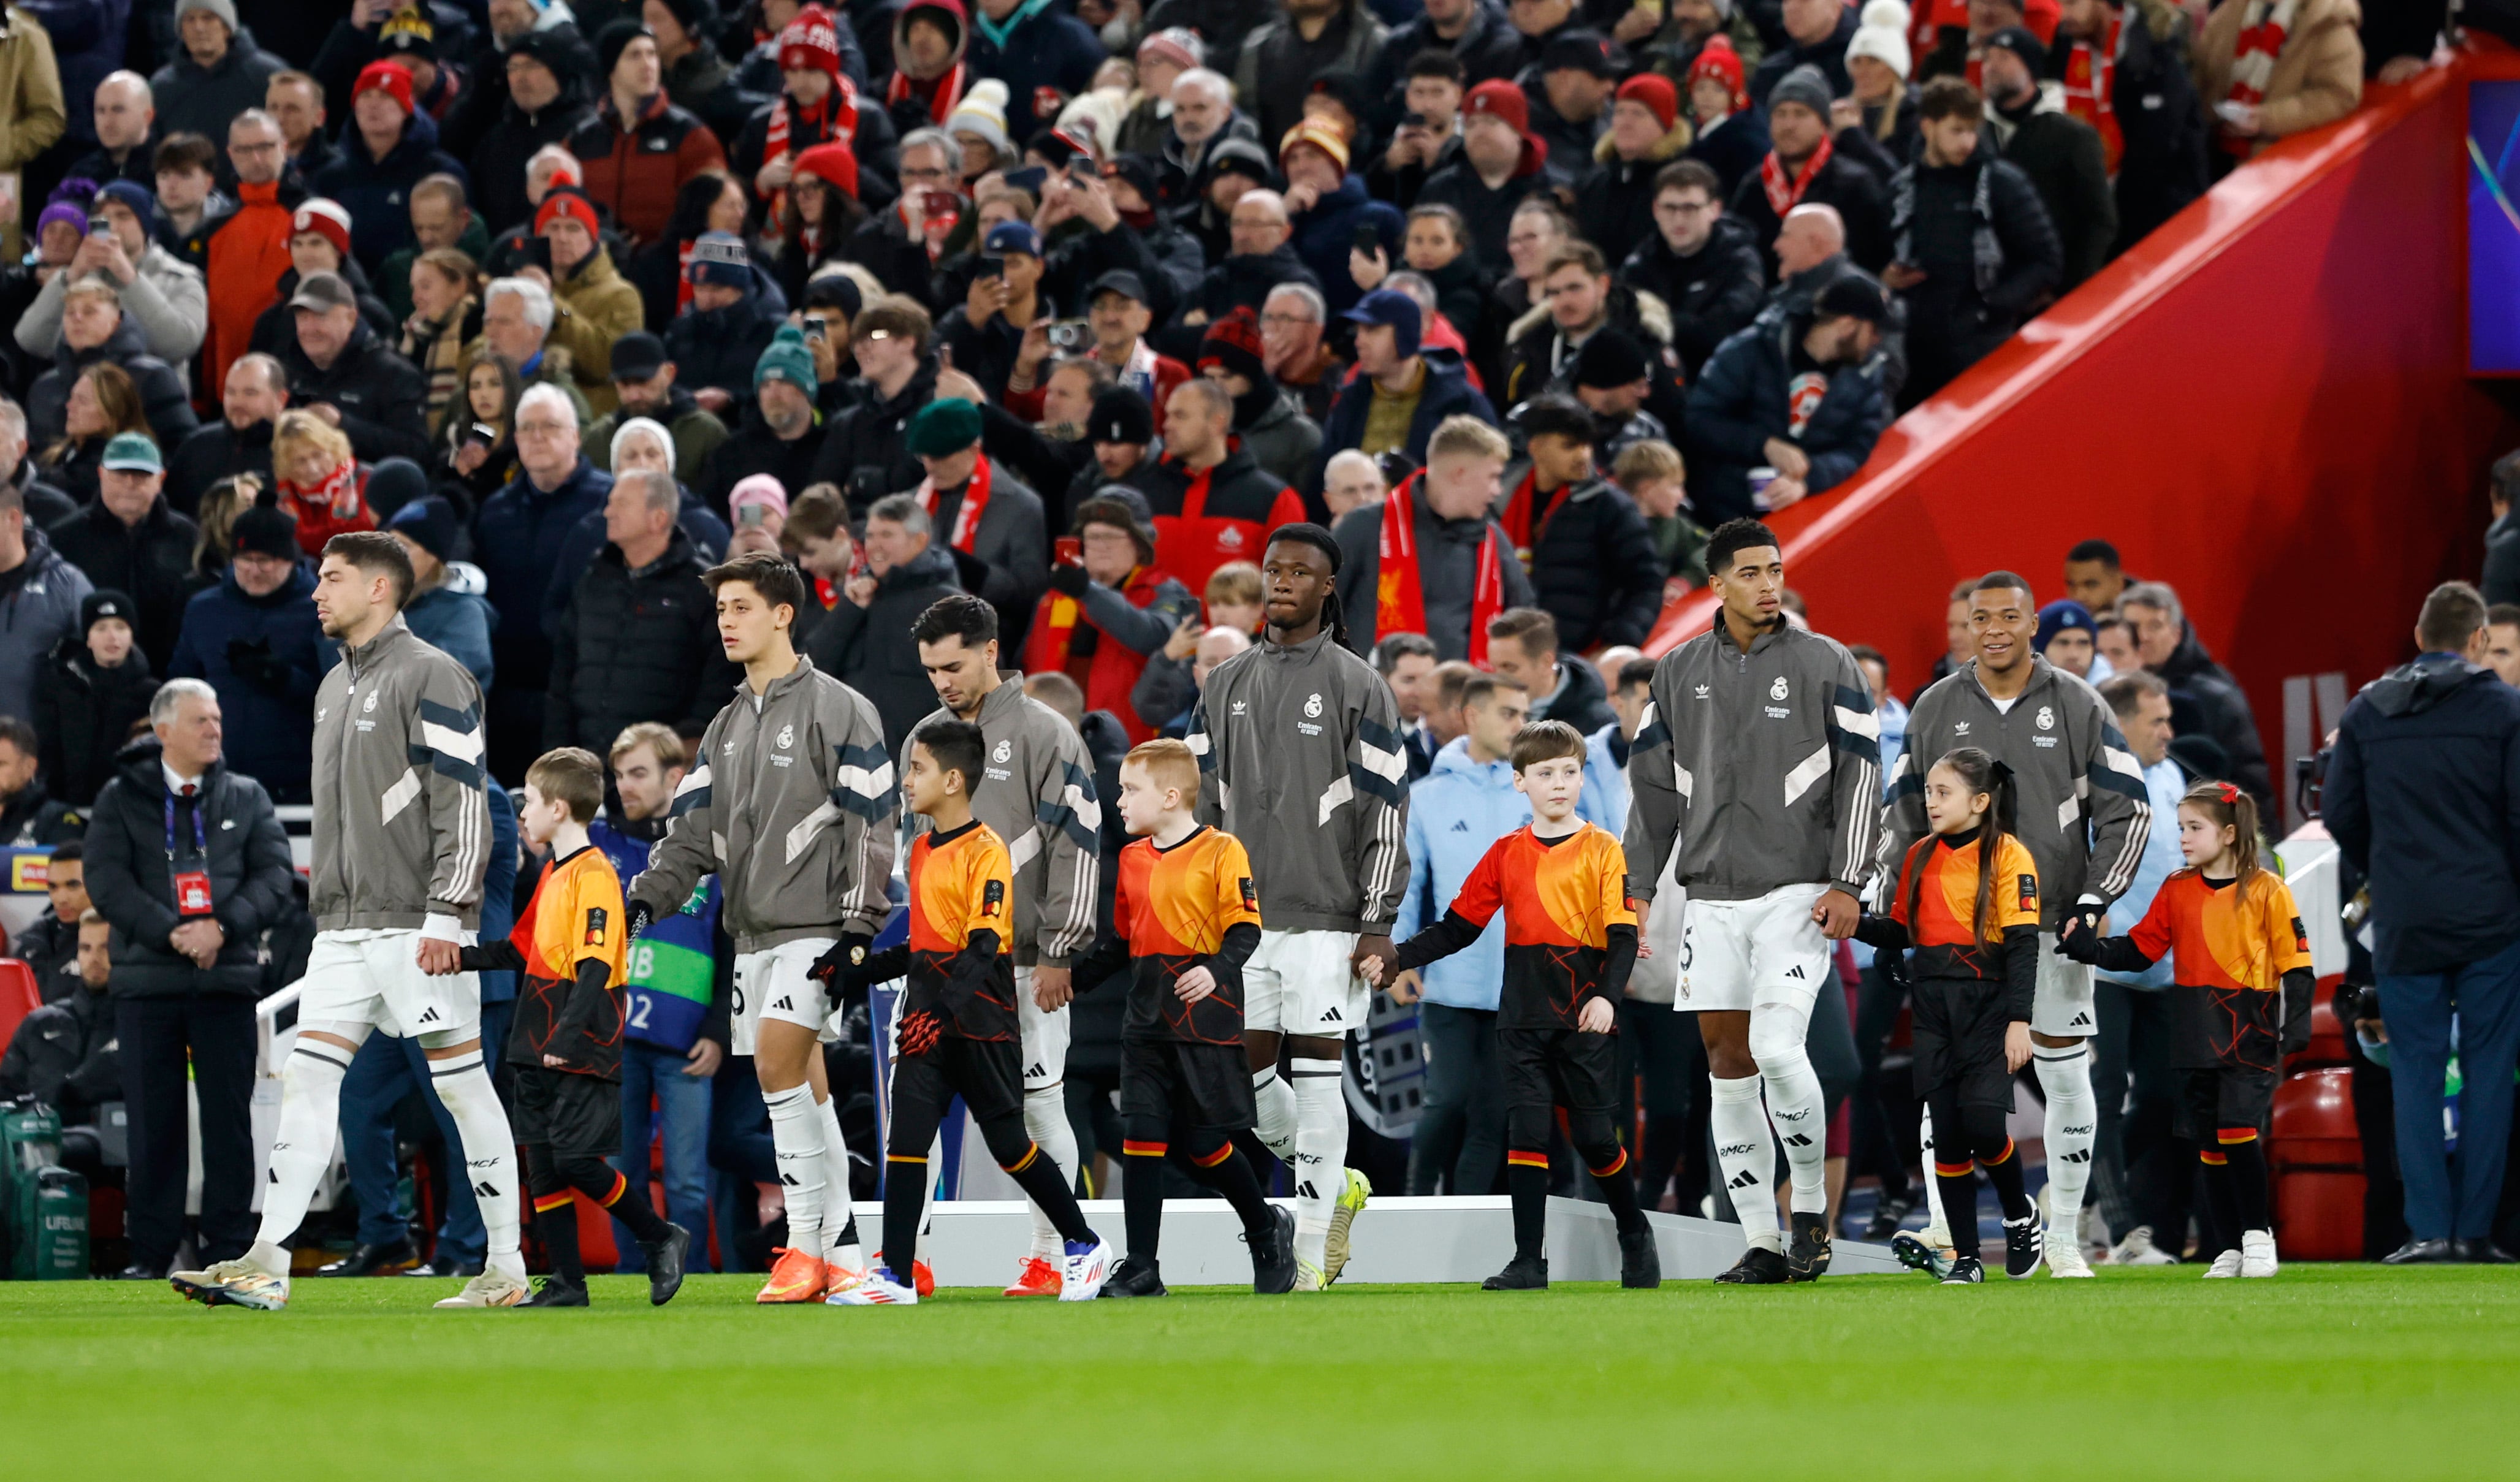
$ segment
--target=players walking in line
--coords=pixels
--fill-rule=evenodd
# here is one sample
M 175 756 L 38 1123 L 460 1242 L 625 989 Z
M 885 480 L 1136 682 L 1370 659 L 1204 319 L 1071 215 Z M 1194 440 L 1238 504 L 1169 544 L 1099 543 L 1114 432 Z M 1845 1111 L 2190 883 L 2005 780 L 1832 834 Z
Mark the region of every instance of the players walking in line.
M 302 983 L 295 1044 L 283 1072 L 283 1100 L 257 1240 L 243 1257 L 172 1276 L 175 1290 L 203 1302 L 278 1311 L 289 1300 L 292 1237 L 331 1158 L 338 1134 L 339 1092 L 352 1056 L 371 1031 L 420 1039 L 436 1094 L 454 1120 L 486 1230 L 486 1269 L 437 1307 L 512 1307 L 528 1296 L 520 1252 L 515 1142 L 481 1059 L 478 978 L 461 967 L 461 948 L 476 925 L 490 839 L 479 688 L 462 664 L 414 636 L 399 614 L 414 586 L 413 567 L 399 540 L 381 531 L 336 535 L 325 546 L 314 594 L 319 621 L 344 656 L 318 687 L 313 746 L 314 854 L 309 902 L 318 929 Z
M 892 1065 L 892 1110 L 887 1130 L 882 1256 L 865 1279 L 839 1286 L 826 1299 L 833 1305 L 915 1305 L 920 1299 L 908 1262 L 916 1244 L 930 1177 L 929 1150 L 954 1098 L 959 1095 L 999 1163 L 1054 1223 L 1063 1240 L 1060 1301 L 1091 1301 L 1102 1286 L 1113 1252 L 1086 1224 L 1064 1177 L 1023 1130 L 1023 1097 L 1012 939 L 1013 866 L 1005 841 L 972 812 L 971 799 L 983 784 L 986 751 L 981 728 L 959 720 L 923 723 L 909 739 L 903 778 L 908 806 L 932 826 L 910 846 L 908 944 L 864 958 L 846 970 L 851 988 L 907 975 Z
M 2012 1106 L 2012 1079 L 2032 1055 L 2030 1023 L 2038 974 L 2039 879 L 2033 860 L 2013 831 L 2014 782 L 2009 769 L 1980 748 L 1964 747 L 1948 752 L 1927 771 L 1922 795 L 1931 832 L 1909 849 L 1892 891 L 1890 915 L 1866 915 L 1857 936 L 1891 959 L 1913 949 L 1907 967 L 1913 991 L 1913 1083 L 1943 1136 L 1933 1170 L 1956 1256 L 1946 1265 L 1935 1247 L 1907 1232 L 1894 1236 L 1893 1249 L 1910 1266 L 1935 1273 L 1947 1285 L 1982 1282 L 1975 1171 L 1984 1167 L 2002 1201 L 2006 1241 L 2006 1274 L 2017 1280 L 2033 1274 L 2041 1262 L 2041 1231 L 2005 1123 Z
M 2173 1067 L 2182 1075 L 2182 1133 L 2196 1141 L 2214 1220 L 2206 1243 L 2215 1251 L 2208 1278 L 2270 1278 L 2278 1274 L 2263 1137 L 2284 1055 L 2308 1046 L 2315 976 L 2304 925 L 2286 882 L 2260 864 L 2257 807 L 2250 795 L 2228 782 L 2207 782 L 2192 787 L 2179 803 L 2178 823 L 2184 869 L 2166 879 L 2142 921 L 2129 934 L 2104 939 L 2071 921 L 2056 949 L 2083 964 L 2117 972 L 2140 972 L 2167 954 L 2173 958 Z
M 1676 877 L 1688 893 L 1676 1009 L 1696 1011 L 1709 1058 L 1712 1137 L 1749 1249 L 1720 1281 L 1755 1284 L 1817 1279 L 1828 1265 L 1823 1094 L 1804 1048 L 1817 993 L 1837 990 L 1828 944 L 1853 934 L 1872 862 L 1879 812 L 1878 726 L 1861 669 L 1844 646 L 1789 624 L 1782 610 L 1783 563 L 1778 538 L 1759 521 L 1737 518 L 1713 532 L 1706 555 L 1711 584 L 1723 605 L 1713 627 L 1662 658 L 1631 755 L 1632 809 L 1626 843 L 1629 890 L 1642 924 L 1667 857 L 1680 848 Z M 1772 1120 L 1790 1166 L 1792 1249 L 1784 1252 L 1774 1210 Z
M 960 594 L 940 599 L 918 618 L 911 633 L 943 707 L 923 721 L 959 720 L 979 726 L 985 742 L 984 776 L 968 796 L 970 809 L 1008 845 L 1013 868 L 1012 948 L 1021 1045 L 1024 1128 L 1073 1190 L 1080 1155 L 1064 1102 L 1063 1079 L 1069 1037 L 1070 958 L 1091 944 L 1097 924 L 1101 810 L 1083 739 L 1058 713 L 1000 678 L 996 608 L 980 598 Z M 1047 1213 L 1034 1206 L 1032 1245 L 1007 1296 L 1055 1295 L 1060 1290 L 1061 1236 Z M 914 832 L 929 825 L 915 813 L 907 824 Z
M 2097 692 L 2034 651 L 2038 610 L 2026 578 L 2000 570 L 1980 578 L 1967 600 L 1977 655 L 1922 694 L 1911 713 L 1900 766 L 1890 790 L 1882 840 L 1884 870 L 1901 861 L 1927 831 L 1923 775 L 1934 759 L 1958 746 L 1981 747 L 2011 769 L 2018 794 L 2020 829 L 2044 887 L 2043 931 L 2049 946 L 2068 918 L 2094 932 L 2109 905 L 2130 886 L 2141 860 L 2152 814 L 2140 769 Z M 2052 1276 L 2091 1278 L 2078 1227 L 2098 1121 L 2087 1044 L 2097 1028 L 2091 967 L 2043 952 L 2033 1020 L 2034 1067 L 2046 1100 L 2044 1142 L 2048 1163 L 2047 1261 Z
M 551 853 L 528 905 L 509 939 L 463 948 L 464 969 L 518 971 L 522 985 L 506 1056 L 515 1073 L 518 1138 L 524 1148 L 537 1224 L 553 1271 L 520 1307 L 589 1306 L 571 1189 L 587 1196 L 626 1228 L 645 1253 L 652 1305 L 664 1305 L 681 1287 L 690 1233 L 661 1219 L 605 1158 L 620 1146 L 621 1066 L 627 924 L 619 878 L 607 856 L 591 844 L 587 828 L 603 807 L 604 764 L 583 748 L 548 751 L 527 771 L 517 820 L 524 840 Z
M 1076 992 L 1089 992 L 1111 976 L 1128 973 L 1122 1031 L 1121 1101 L 1127 1255 L 1102 1289 L 1102 1297 L 1165 1296 L 1158 1255 L 1166 1163 L 1223 1195 L 1240 1217 L 1252 1255 L 1254 1291 L 1269 1295 L 1289 1290 L 1296 1276 L 1291 1214 L 1266 1202 L 1255 1172 L 1231 1136 L 1253 1126 L 1254 1108 L 1243 1038 L 1242 968 L 1261 941 L 1261 916 L 1248 857 L 1236 837 L 1195 821 L 1200 780 L 1196 759 L 1183 741 L 1158 740 L 1134 747 L 1120 765 L 1118 809 L 1135 840 L 1121 852 L 1115 885 L 1114 929 L 1075 964 Z
M 1341 1088 L 1343 1040 L 1366 1023 L 1371 995 L 1357 971 L 1368 957 L 1391 958 L 1389 932 L 1406 886 L 1407 756 L 1394 698 L 1372 666 L 1344 647 L 1334 585 L 1341 555 L 1330 531 L 1303 522 L 1274 529 L 1263 551 L 1264 640 L 1211 671 L 1186 739 L 1203 770 L 1197 816 L 1235 835 L 1249 850 L 1263 920 L 1260 945 L 1243 971 L 1247 1046 L 1259 1140 L 1294 1169 L 1298 1290 L 1318 1290 L 1334 1280 L 1346 1258 L 1348 1227 L 1372 1190 L 1360 1173 L 1345 1168 L 1348 1115 Z M 1493 439 L 1494 429 L 1460 417 L 1437 428 L 1430 452 L 1452 439 Z M 1291 1089 L 1277 1074 L 1282 1036 L 1290 1052 Z
M 1489 1290 L 1539 1289 L 1549 1285 L 1545 1243 L 1550 1142 L 1554 1110 L 1567 1111 L 1570 1143 L 1589 1168 L 1617 1224 L 1624 1287 L 1657 1287 L 1661 1277 L 1652 1232 L 1642 1211 L 1613 1120 L 1623 1100 L 1616 1088 L 1616 1015 L 1640 942 L 1626 891 L 1626 858 L 1616 838 L 1577 817 L 1588 748 L 1583 735 L 1563 722 L 1546 721 L 1523 728 L 1511 745 L 1514 786 L 1529 797 L 1534 820 L 1490 846 L 1442 919 L 1398 947 L 1397 968 L 1414 969 L 1474 944 L 1500 909 L 1507 915 L 1505 974 L 1498 1022 L 1498 1060 L 1508 1103 L 1508 1163 L 1515 1240 L 1513 1260 L 1482 1284 Z M 1363 969 L 1377 984 L 1385 964 L 1369 958 Z
M 757 1299 L 764 1303 L 813 1302 L 862 1271 L 848 1210 L 847 1158 L 833 1105 L 822 1084 L 817 1033 L 830 1011 L 825 982 L 811 971 L 828 953 L 859 954 L 890 913 L 886 890 L 897 825 L 894 773 L 877 712 L 866 698 L 795 652 L 791 626 L 806 598 L 796 569 L 776 556 L 752 552 L 703 573 L 715 597 L 719 634 L 727 656 L 745 670 L 735 697 L 711 722 L 674 799 L 672 824 L 629 887 L 632 935 L 680 909 L 703 875 L 718 874 L 724 894 L 724 921 L 737 950 L 731 1050 L 755 1057 L 787 1203 L 788 1240 Z

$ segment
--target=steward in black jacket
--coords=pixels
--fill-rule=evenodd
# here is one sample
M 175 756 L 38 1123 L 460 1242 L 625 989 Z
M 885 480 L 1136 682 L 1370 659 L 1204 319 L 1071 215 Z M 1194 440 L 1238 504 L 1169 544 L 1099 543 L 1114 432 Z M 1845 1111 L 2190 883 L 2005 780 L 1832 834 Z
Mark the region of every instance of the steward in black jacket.
M 703 563 L 685 530 L 671 525 L 663 556 L 633 571 L 620 546 L 608 542 L 579 580 L 555 631 L 545 722 L 545 746 L 579 745 L 604 756 L 624 728 L 640 721 L 658 721 L 688 732 L 706 727 L 740 677 L 726 659 L 716 629 L 713 601 L 700 578 Z
M 168 793 L 158 741 L 144 736 L 117 754 L 120 771 L 102 790 L 90 814 L 85 845 L 86 882 L 93 905 L 112 923 L 112 986 L 116 998 L 162 998 L 209 995 L 257 997 L 264 978 L 255 944 L 264 930 L 297 906 L 292 889 L 293 864 L 287 837 L 263 785 L 214 762 L 202 777 L 200 805 L 206 863 L 193 849 L 192 805 L 175 800 L 176 860 L 170 864 L 165 843 Z M 214 917 L 225 933 L 215 965 L 204 970 L 170 945 L 170 935 L 183 919 L 177 912 L 173 874 L 200 869 L 209 876 Z

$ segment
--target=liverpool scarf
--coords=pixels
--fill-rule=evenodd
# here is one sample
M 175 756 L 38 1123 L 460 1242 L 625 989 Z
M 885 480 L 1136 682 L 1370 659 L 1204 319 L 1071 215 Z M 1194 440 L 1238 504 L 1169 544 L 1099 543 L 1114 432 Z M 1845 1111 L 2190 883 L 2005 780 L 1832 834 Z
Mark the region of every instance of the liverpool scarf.
M 1537 494 L 1535 470 L 1527 472 L 1510 494 L 1499 519 L 1515 548 L 1517 557 L 1527 572 L 1531 569 L 1536 548 L 1545 535 L 1549 523 L 1571 489 L 1561 489 L 1559 501 L 1552 504 L 1535 525 L 1532 513 Z
M 913 81 L 906 70 L 896 68 L 887 87 L 885 101 L 888 112 L 899 104 L 923 95 L 929 121 L 937 127 L 943 127 L 964 96 L 968 75 L 965 64 L 957 62 L 930 84 Z
M 1761 162 L 1760 172 L 1763 188 L 1772 210 L 1780 220 L 1801 202 L 1809 187 L 1833 155 L 1833 139 L 1825 135 L 1797 177 L 1788 179 L 1777 154 L 1772 150 Z
M 2236 39 L 2227 101 L 2255 109 L 2263 103 L 2272 74 L 2297 14 L 2299 0 L 2245 0 L 2241 30 Z M 2258 140 L 2226 132 L 2220 138 L 2225 151 L 2245 158 L 2253 151 Z
M 2113 93 L 2115 65 L 2124 39 L 2125 19 L 2121 13 L 2103 10 L 2109 16 L 2098 42 L 2077 41 L 2069 49 L 2062 80 L 2065 112 L 2092 125 L 2102 139 L 2105 169 L 2113 179 L 2119 171 L 2124 150 L 2123 132 L 2115 116 Z
M 973 554 L 977 531 L 989 501 L 992 471 L 988 459 L 983 454 L 977 458 L 955 516 L 947 543 L 954 549 L 967 555 Z M 922 481 L 915 493 L 922 510 L 933 519 L 937 510 L 938 493 L 931 479 Z
M 1414 525 L 1414 505 L 1422 472 L 1410 474 L 1384 501 L 1379 530 L 1375 626 L 1376 639 L 1400 632 L 1426 633 L 1426 616 Z M 1504 608 L 1504 573 L 1496 529 L 1491 526 L 1481 540 L 1477 554 L 1466 651 L 1469 662 L 1483 670 L 1488 666 L 1488 625 Z

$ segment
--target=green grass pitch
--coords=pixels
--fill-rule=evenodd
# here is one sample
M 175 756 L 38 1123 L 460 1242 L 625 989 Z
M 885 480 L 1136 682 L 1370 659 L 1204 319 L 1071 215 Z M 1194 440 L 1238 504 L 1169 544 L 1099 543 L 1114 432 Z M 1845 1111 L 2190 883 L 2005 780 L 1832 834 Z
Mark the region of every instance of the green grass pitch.
M 754 1309 L 751 1278 L 697 1277 L 670 1308 L 650 1310 L 638 1278 L 597 1278 L 591 1312 L 431 1312 L 454 1281 L 301 1280 L 285 1314 L 201 1309 L 153 1284 L 0 1284 L 0 1476 L 29 1479 L 217 1479 L 782 1478 L 1664 1478 L 2181 1479 L 2466 1479 L 2520 1475 L 2520 1269 L 2292 1266 L 2275 1281 L 2203 1281 L 2192 1266 L 1951 1290 L 1909 1277 L 1828 1278 L 1815 1287 L 1733 1289 L 1675 1281 L 1650 1294 L 1588 1285 L 1510 1295 L 1449 1287 L 1348 1287 L 1314 1298 L 1195 1290 L 1159 1301 L 1067 1305 L 954 1292 L 915 1310 Z

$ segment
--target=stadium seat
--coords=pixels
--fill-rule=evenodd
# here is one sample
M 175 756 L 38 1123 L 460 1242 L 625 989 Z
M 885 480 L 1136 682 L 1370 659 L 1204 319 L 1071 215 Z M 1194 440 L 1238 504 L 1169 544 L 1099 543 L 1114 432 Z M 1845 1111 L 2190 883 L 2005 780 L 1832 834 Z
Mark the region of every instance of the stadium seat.
M 2360 1172 L 2309 1170 L 2284 1172 L 2275 1179 L 2273 1216 L 2278 1251 L 2284 1260 L 2360 1260 L 2363 1254 L 2362 1225 L 2366 1179 Z
M 2334 1011 L 2333 995 L 2342 974 L 2335 974 L 2320 979 L 2315 988 L 2311 1039 L 2305 1050 L 2286 1060 L 2286 1069 L 2295 1072 L 2324 1066 L 2344 1066 L 2350 1062 L 2346 1028 Z
M 2275 1169 L 2307 1168 L 2340 1169 L 2360 1172 L 2362 1163 L 2360 1133 L 2351 1094 L 2350 1071 L 2340 1066 L 2295 1072 L 2277 1088 L 2272 1104 L 2270 1162 Z
M 26 962 L 14 959 L 0 959 L 0 1048 L 4 1048 L 23 1019 L 42 1004 L 33 969 Z

